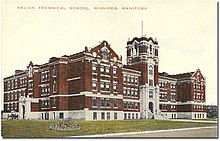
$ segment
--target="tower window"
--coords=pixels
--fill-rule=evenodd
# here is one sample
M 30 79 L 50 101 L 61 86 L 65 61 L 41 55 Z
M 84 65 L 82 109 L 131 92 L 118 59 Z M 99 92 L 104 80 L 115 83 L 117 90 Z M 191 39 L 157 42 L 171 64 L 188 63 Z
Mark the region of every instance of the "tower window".
M 153 66 L 151 64 L 149 67 L 149 75 L 153 75 Z
M 149 86 L 153 86 L 153 80 L 151 79 L 149 79 Z
M 149 91 L 149 98 L 153 98 L 153 91 Z
M 150 45 L 150 54 L 152 54 L 152 45 Z

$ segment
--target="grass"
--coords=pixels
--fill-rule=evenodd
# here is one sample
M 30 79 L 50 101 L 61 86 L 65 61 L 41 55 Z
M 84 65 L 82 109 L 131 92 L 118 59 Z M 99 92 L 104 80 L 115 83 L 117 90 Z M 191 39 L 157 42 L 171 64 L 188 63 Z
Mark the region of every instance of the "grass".
M 106 121 L 85 121 L 79 120 L 73 121 L 77 123 L 81 126 L 81 130 L 66 131 L 68 132 L 50 130 L 48 126 L 57 121 L 53 121 L 31 120 L 14 120 L 12 121 L 2 121 L 2 134 L 3 138 L 36 138 L 57 137 L 72 136 L 77 135 L 81 135 L 102 134 L 108 133 L 127 132 L 141 131 L 154 130 L 167 129 L 186 128 L 191 127 L 212 126 L 217 124 L 207 123 L 183 122 L 181 121 L 174 121 L 152 120 L 128 120 Z

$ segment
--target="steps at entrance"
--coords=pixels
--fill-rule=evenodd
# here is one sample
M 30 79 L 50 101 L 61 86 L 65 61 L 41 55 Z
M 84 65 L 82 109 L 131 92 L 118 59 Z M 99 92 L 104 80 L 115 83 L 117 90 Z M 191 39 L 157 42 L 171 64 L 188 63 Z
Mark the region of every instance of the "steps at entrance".
M 154 115 L 154 119 L 161 120 L 171 120 L 169 118 L 161 115 Z

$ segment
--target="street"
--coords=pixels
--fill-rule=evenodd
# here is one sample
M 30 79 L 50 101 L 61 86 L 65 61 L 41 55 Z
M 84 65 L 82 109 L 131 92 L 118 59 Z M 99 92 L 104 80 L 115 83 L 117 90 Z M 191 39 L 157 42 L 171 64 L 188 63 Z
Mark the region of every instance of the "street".
M 74 136 L 70 136 L 67 138 L 128 138 L 167 138 L 165 137 L 169 138 L 173 137 L 178 138 L 217 138 L 218 134 L 217 126 L 212 126 L 208 127 L 199 127 L 187 128 L 177 129 L 163 130 L 147 131 L 135 132 L 117 133 L 104 134 L 90 135 Z

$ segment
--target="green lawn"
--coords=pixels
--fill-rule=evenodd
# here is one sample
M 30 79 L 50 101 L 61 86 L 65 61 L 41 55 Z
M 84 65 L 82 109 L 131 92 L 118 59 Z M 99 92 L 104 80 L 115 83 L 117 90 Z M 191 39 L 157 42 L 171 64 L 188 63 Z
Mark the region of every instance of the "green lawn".
M 127 132 L 138 131 L 155 130 L 164 129 L 185 128 L 189 127 L 208 126 L 212 126 L 217 124 L 205 123 L 195 123 L 191 122 L 173 121 L 151 120 L 130 120 L 108 121 L 83 121 L 79 120 L 73 121 L 77 123 L 81 126 L 81 129 L 72 131 L 66 131 L 68 132 L 50 130 L 48 126 L 57 121 L 52 121 L 30 120 L 15 120 L 13 121 L 2 121 L 2 134 L 3 138 L 34 138 L 55 137 L 72 136 L 77 135 L 102 134 L 106 133 Z

